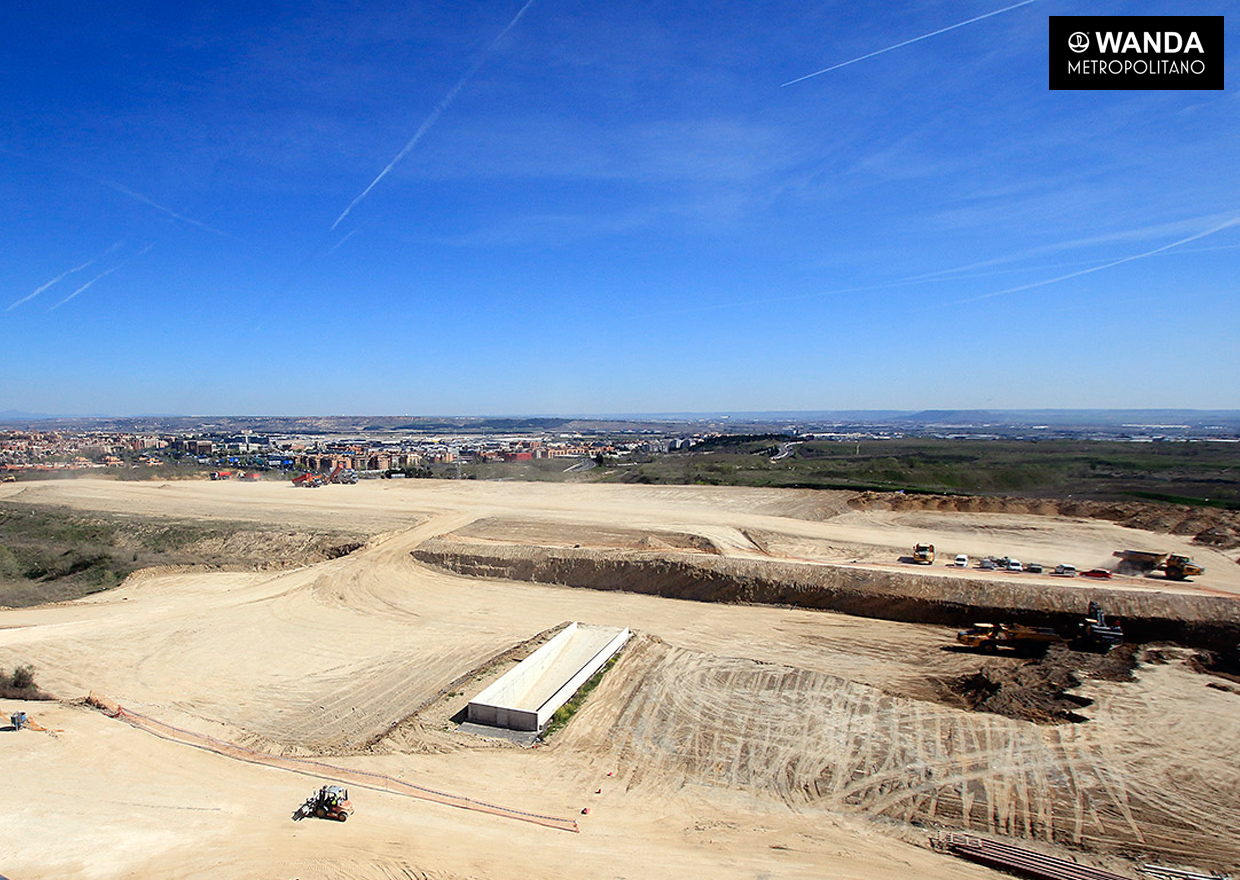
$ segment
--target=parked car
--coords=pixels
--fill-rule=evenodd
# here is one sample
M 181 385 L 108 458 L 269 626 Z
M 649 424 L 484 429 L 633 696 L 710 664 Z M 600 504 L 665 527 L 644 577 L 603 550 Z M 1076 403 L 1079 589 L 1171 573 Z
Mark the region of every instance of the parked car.
M 1033 573 L 1043 573 L 1043 566 L 1038 563 L 1028 563 L 1025 567 L 1025 571 Z
M 994 570 L 996 566 L 993 560 L 989 559 L 983 559 L 979 567 L 983 570 Z
M 1055 568 L 1053 574 L 1066 577 L 1074 577 L 1078 574 L 1075 566 L 1068 564 L 1058 564 Z
M 1007 566 L 1007 570 L 1017 572 L 1024 570 L 1019 560 L 1009 559 Z
M 1103 579 L 1110 579 L 1113 575 L 1110 570 L 1096 568 L 1082 572 L 1082 576 L 1087 577 Z
M 957 554 L 953 563 L 956 567 L 967 568 L 968 564 L 968 556 L 965 554 Z

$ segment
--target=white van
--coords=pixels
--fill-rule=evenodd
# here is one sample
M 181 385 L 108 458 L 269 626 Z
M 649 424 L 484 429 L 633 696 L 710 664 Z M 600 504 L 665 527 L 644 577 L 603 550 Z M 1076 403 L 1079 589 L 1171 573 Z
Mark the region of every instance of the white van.
M 1022 565 L 1019 560 L 1009 559 L 1007 570 L 1010 572 L 1018 572 L 1023 570 Z
M 1053 573 L 1058 576 L 1071 577 L 1075 577 L 1077 573 L 1075 566 L 1068 564 L 1057 564 Z
M 954 566 L 962 568 L 968 568 L 968 556 L 965 554 L 959 554 L 955 556 Z

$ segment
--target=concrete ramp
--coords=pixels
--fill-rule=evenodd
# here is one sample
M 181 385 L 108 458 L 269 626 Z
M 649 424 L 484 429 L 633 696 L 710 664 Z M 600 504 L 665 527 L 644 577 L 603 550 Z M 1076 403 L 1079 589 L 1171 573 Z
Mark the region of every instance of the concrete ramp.
M 474 723 L 525 731 L 540 731 L 560 707 L 621 648 L 631 635 L 628 628 L 585 625 L 573 622 L 514 668 L 484 690 L 467 705 L 467 720 Z

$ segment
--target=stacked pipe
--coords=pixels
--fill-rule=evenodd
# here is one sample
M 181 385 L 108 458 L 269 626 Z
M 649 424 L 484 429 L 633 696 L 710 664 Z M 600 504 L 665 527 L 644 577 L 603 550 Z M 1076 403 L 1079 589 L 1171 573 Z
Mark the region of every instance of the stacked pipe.
M 1016 872 L 1043 880 L 1128 880 L 1121 875 L 973 835 L 949 832 L 941 834 L 932 844 L 936 848 L 984 864 L 1004 870 Z

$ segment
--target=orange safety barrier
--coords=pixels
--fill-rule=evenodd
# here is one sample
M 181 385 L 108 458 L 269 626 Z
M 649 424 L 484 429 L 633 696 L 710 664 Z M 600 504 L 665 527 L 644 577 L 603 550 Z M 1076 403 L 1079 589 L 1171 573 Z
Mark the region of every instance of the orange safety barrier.
M 162 738 L 198 748 L 242 761 L 278 768 L 305 775 L 328 778 L 356 786 L 416 798 L 459 808 L 501 816 L 566 831 L 580 832 L 576 820 L 538 814 L 493 804 L 413 784 L 386 775 L 340 767 L 308 759 L 269 755 L 204 735 L 181 729 L 125 708 L 115 702 L 91 692 L 87 702 L 103 710 L 109 715 Z

